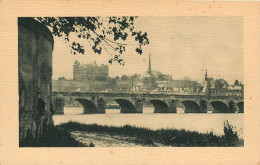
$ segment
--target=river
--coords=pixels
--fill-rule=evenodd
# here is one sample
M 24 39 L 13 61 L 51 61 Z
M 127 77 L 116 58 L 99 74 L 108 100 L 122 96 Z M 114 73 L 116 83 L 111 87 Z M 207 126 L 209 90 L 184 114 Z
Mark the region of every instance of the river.
M 95 123 L 101 125 L 121 126 L 126 124 L 134 126 L 150 128 L 151 129 L 170 128 L 183 129 L 193 131 L 197 131 L 203 133 L 213 130 L 214 133 L 218 135 L 224 134 L 223 131 L 223 125 L 224 121 L 228 120 L 230 124 L 236 127 L 237 131 L 242 130 L 238 133 L 240 133 L 240 137 L 243 137 L 243 120 L 244 116 L 243 113 L 231 113 L 227 114 L 221 113 L 210 113 L 206 114 L 198 113 L 183 113 L 183 109 L 177 109 L 177 113 L 153 113 L 153 107 L 144 107 L 143 113 L 129 114 L 122 114 L 119 109 L 107 109 L 105 114 L 83 114 L 83 107 L 64 107 L 64 115 L 53 115 L 54 124 L 56 125 L 70 121 L 74 121 L 89 124 Z

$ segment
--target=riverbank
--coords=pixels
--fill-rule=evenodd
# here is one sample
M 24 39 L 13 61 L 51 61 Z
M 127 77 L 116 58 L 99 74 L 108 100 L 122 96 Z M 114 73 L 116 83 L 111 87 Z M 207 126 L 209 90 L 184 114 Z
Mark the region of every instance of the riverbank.
M 153 130 L 146 128 L 127 125 L 122 126 L 118 127 L 114 126 L 105 126 L 94 124 L 84 124 L 72 121 L 55 126 L 52 126 L 45 130 L 41 136 L 37 138 L 27 138 L 18 146 L 23 147 L 244 147 L 244 140 L 241 138 L 239 138 L 239 133 L 235 131 L 234 127 L 228 123 L 228 121 L 225 122 L 223 127 L 224 135 L 215 135 L 213 131 L 205 133 L 201 133 L 194 131 L 189 131 L 182 129 L 181 130 L 175 129 L 163 129 Z
M 106 133 L 90 133 L 83 131 L 73 131 L 72 133 L 71 131 L 71 136 L 77 141 L 81 143 L 87 145 L 85 146 L 90 146 L 91 143 L 93 147 L 141 147 L 146 146 L 139 143 L 138 144 L 138 139 L 134 137 L 130 137 L 124 136 L 114 135 L 112 136 Z
M 244 140 L 238 137 L 238 134 L 228 122 L 225 122 L 223 129 L 224 131 L 224 135 L 216 135 L 212 132 L 204 133 L 200 133 L 195 131 L 191 131 L 172 129 L 166 129 L 152 130 L 147 128 L 137 127 L 126 125 L 121 127 L 109 126 L 105 126 L 94 124 L 85 124 L 74 122 L 70 122 L 64 123 L 55 127 L 69 131 L 72 137 L 81 144 L 88 146 L 92 146 L 101 147 L 136 147 L 140 146 L 149 147 L 161 147 L 165 146 L 178 147 L 242 147 L 244 144 Z

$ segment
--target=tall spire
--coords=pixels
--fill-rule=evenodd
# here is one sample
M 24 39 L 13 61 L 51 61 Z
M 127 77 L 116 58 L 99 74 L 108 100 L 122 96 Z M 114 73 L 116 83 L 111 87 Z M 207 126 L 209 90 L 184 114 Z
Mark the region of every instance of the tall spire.
M 207 70 L 206 68 L 205 79 L 206 81 L 207 79 Z
M 149 63 L 148 72 L 150 75 L 152 71 L 151 68 L 151 61 L 150 52 L 149 54 Z

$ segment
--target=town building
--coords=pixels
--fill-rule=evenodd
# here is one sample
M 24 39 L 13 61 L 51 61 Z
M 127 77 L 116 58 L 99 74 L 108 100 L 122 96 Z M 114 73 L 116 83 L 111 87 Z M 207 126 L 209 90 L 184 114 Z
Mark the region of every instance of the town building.
M 76 81 L 84 81 L 93 80 L 104 81 L 108 79 L 109 72 L 109 68 L 108 65 L 105 65 L 103 64 L 100 66 L 97 65 L 95 61 L 93 64 L 80 64 L 80 62 L 76 60 L 75 61 L 73 67 L 73 80 Z
M 207 94 L 212 96 L 213 95 L 227 95 L 228 93 L 227 94 L 228 86 L 229 86 L 228 82 L 223 79 L 214 79 L 207 76 L 207 71 L 206 69 L 205 78 L 206 86 L 204 86 L 203 92 L 205 92 Z M 203 84 L 205 84 L 204 82 Z
M 229 85 L 228 82 L 223 79 L 217 79 L 209 78 L 207 75 L 207 71 L 206 69 L 205 79 L 206 85 L 205 87 L 205 83 L 201 83 L 204 84 L 203 89 L 202 91 L 211 96 L 217 95 L 220 96 L 220 95 L 227 96 L 231 95 L 236 96 L 243 96 L 244 90 L 244 86 L 243 84 L 238 82 L 238 80 L 235 81 L 234 85 Z
M 200 83 L 195 82 L 197 81 L 185 80 L 180 80 L 162 81 L 156 80 L 157 88 L 153 90 L 153 93 L 174 94 L 196 94 L 212 96 L 243 96 L 244 94 L 244 86 L 241 82 L 239 83 L 237 79 L 234 84 L 235 85 L 229 85 L 227 81 L 223 79 L 215 79 L 207 76 L 207 69 L 205 75 L 205 80 Z
M 239 83 L 237 79 L 234 83 L 234 85 L 229 86 L 228 89 L 228 95 L 231 96 L 244 96 L 244 86 L 241 82 Z

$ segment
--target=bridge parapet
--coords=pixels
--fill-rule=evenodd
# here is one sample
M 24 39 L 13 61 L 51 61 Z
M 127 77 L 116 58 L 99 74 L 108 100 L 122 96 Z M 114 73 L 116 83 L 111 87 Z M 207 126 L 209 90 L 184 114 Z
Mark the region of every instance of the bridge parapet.
M 80 92 L 52 92 L 53 96 L 61 96 L 59 95 L 66 96 L 94 96 L 113 97 L 130 97 L 153 98 L 184 98 L 190 98 L 209 99 L 228 99 L 243 100 L 244 98 L 245 97 L 237 96 L 225 96 L 227 95 L 213 96 L 215 95 L 209 97 L 208 95 L 200 94 L 201 95 L 195 94 L 162 94 L 144 93 L 98 93 Z

